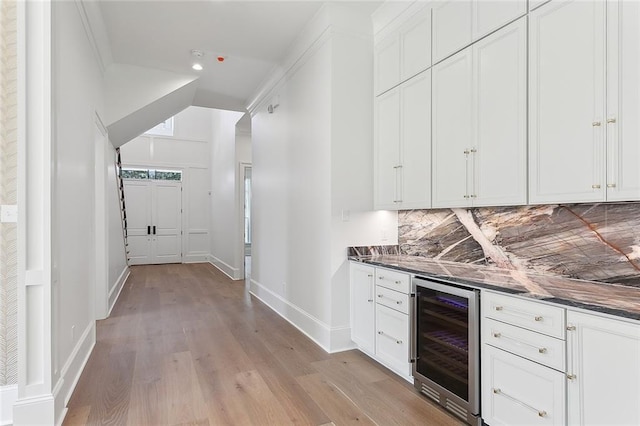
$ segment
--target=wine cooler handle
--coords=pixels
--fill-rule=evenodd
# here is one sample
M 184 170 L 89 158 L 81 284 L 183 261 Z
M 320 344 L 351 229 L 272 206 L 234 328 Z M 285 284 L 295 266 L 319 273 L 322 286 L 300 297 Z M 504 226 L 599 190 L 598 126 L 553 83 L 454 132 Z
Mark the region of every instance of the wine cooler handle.
M 410 331 L 409 341 L 410 343 L 409 358 L 409 362 L 413 363 L 417 361 L 417 332 L 416 321 L 417 299 L 415 294 L 411 294 L 410 309 L 409 315 Z

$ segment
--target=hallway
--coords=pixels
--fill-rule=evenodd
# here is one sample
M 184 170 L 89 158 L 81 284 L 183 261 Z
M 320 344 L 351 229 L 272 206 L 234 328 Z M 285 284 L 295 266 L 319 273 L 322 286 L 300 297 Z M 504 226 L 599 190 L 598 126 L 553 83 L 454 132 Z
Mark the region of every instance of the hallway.
M 64 425 L 163 425 L 167 424 L 220 425 L 350 424 L 407 425 L 452 425 L 460 424 L 415 392 L 414 388 L 356 350 L 330 355 L 246 291 L 244 283 L 232 281 L 209 264 L 173 264 L 154 266 L 135 266 L 110 317 L 97 324 L 97 343 L 70 401 Z

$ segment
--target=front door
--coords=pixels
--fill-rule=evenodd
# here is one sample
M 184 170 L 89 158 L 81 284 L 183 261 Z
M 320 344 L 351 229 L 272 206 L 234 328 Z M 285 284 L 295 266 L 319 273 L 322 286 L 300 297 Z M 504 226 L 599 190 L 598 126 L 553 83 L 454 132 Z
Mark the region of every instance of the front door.
M 125 198 L 126 204 L 129 258 L 132 265 L 141 264 L 179 263 L 183 260 L 181 246 L 182 222 L 181 181 L 131 180 L 126 179 L 125 184 Z

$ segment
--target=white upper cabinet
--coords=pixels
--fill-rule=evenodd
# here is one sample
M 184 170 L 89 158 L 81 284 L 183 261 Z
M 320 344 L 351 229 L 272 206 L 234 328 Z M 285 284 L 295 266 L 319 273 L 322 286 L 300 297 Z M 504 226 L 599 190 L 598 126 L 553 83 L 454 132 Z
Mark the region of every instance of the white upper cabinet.
M 481 40 L 473 46 L 473 78 L 474 96 L 473 121 L 474 129 L 472 133 L 475 139 L 470 156 L 474 166 L 472 186 L 470 191 L 472 206 L 522 205 L 527 203 L 527 158 L 526 154 L 527 104 L 527 31 L 526 20 L 524 18 Z
M 495 30 L 519 17 L 524 16 L 527 12 L 527 0 L 475 0 L 473 3 L 473 12 L 472 35 L 473 40 L 477 40 Z
M 400 31 L 401 57 L 401 81 L 404 81 L 427 69 L 431 64 L 431 11 L 429 7 L 426 7 L 403 25 Z
M 394 33 L 387 37 L 381 42 L 376 44 L 374 61 L 375 73 L 375 94 L 378 95 L 396 86 L 400 81 L 400 39 L 399 35 Z
M 603 201 L 605 197 L 604 148 L 604 95 L 605 59 L 604 55 L 605 3 L 600 1 L 574 1 L 551 2 L 533 11 L 530 15 L 530 79 L 529 150 L 530 182 L 529 202 L 534 203 L 577 202 Z
M 433 207 L 459 207 L 526 204 L 526 19 L 520 19 L 459 53 L 433 67 Z
M 431 64 L 431 7 L 425 7 L 410 18 L 382 41 L 376 44 L 375 53 L 375 94 L 379 95 L 427 69 Z
M 430 109 L 431 71 L 427 70 L 376 98 L 375 103 L 376 118 L 374 178 L 374 208 L 392 210 L 418 208 L 429 208 L 431 204 L 431 174 Z
M 640 200 L 640 25 L 640 3 L 635 1 L 609 1 L 607 5 L 607 107 L 606 115 L 607 171 L 606 189 L 608 201 Z
M 396 209 L 398 198 L 398 177 L 400 161 L 400 93 L 397 88 L 383 94 L 375 99 L 375 115 L 374 120 L 375 124 L 374 141 L 374 205 L 376 209 Z
M 527 13 L 527 0 L 446 0 L 435 3 L 433 7 L 433 63 L 437 62 L 485 36 Z
M 447 0 L 435 3 L 432 10 L 433 40 L 433 62 L 435 63 L 454 53 L 472 42 L 472 4 L 471 0 Z

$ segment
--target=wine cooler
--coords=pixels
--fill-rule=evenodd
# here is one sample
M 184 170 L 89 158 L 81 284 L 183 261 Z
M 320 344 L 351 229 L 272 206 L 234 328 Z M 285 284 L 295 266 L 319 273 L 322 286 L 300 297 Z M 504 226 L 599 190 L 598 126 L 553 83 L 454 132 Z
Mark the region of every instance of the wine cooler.
M 463 288 L 451 283 L 414 277 L 413 284 L 415 294 L 412 325 L 412 349 L 414 385 L 423 394 L 439 403 L 446 409 L 470 424 L 480 424 L 479 383 L 479 290 Z

